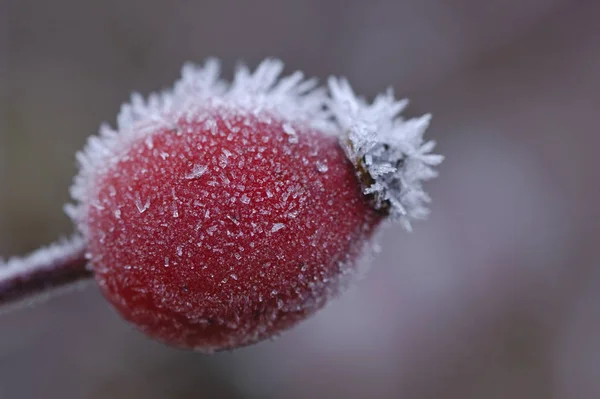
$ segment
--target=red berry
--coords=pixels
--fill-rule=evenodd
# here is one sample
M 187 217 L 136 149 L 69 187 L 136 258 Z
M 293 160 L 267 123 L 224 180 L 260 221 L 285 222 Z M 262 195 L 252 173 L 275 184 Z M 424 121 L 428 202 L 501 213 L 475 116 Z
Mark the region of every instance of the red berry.
M 86 238 L 90 260 L 102 292 L 124 318 L 149 335 L 171 345 L 208 351 L 240 347 L 277 334 L 317 311 L 348 282 L 365 245 L 386 212 L 403 220 L 423 214 L 419 182 L 434 161 L 414 143 L 391 154 L 386 140 L 381 146 L 357 137 L 355 129 L 364 130 L 370 108 L 345 92 L 349 87 L 332 83 L 333 97 L 342 93 L 350 100 L 349 116 L 343 115 L 342 101 L 328 105 L 328 98 L 296 74 L 277 82 L 280 64 L 265 61 L 252 76 L 245 69 L 238 72 L 235 83 L 228 89 L 216 78 L 214 65 L 198 70 L 184 69 L 184 79 L 169 93 L 146 104 L 135 96 L 132 107 L 124 110 L 118 133 L 106 130 L 101 139 L 93 139 L 80 158 L 82 169 L 72 191 L 79 205 L 70 211 Z M 396 169 L 393 176 L 381 163 L 390 164 L 390 159 L 397 165 L 408 163 L 407 169 Z M 385 117 L 391 120 L 399 110 L 393 100 Z M 351 144 L 344 150 L 338 142 L 347 133 Z M 417 176 L 410 166 L 419 166 Z
M 222 117 L 217 110 L 215 115 L 161 130 L 135 142 L 116 164 L 98 180 L 97 206 L 89 208 L 89 248 L 98 281 L 105 295 L 126 318 L 150 335 L 170 344 L 191 348 L 216 349 L 237 347 L 271 336 L 318 310 L 336 292 L 343 272 L 348 271 L 380 218 L 362 195 L 352 164 L 347 160 L 336 139 L 303 127 L 233 115 Z M 285 130 L 293 130 L 296 135 L 290 137 Z

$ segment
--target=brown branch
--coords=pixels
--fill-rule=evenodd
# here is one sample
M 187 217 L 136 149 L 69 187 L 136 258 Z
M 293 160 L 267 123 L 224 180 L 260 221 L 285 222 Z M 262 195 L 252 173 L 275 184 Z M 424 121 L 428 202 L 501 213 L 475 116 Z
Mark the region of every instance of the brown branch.
M 79 237 L 73 237 L 45 248 L 41 248 L 22 258 L 13 258 L 4 264 L 0 263 L 0 307 L 31 298 L 35 295 L 50 292 L 54 290 L 93 276 L 92 272 L 85 257 L 86 250 L 84 240 Z

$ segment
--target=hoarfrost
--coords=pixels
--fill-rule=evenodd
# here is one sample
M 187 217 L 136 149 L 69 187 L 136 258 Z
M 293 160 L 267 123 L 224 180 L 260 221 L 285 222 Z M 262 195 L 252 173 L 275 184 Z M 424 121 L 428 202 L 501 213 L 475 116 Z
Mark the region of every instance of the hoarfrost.
M 327 172 L 329 168 L 328 167 L 327 165 L 321 162 L 317 162 L 316 165 L 318 171 L 322 173 L 323 173 Z
M 45 267 L 53 267 L 54 265 L 64 263 L 64 260 L 77 256 L 80 252 L 85 250 L 86 242 L 81 236 L 76 235 L 68 239 L 63 239 L 56 243 L 39 249 L 24 257 L 13 257 L 4 262 L 0 258 L 0 284 L 14 277 L 24 275 L 31 272 L 40 270 Z
M 282 126 L 283 131 L 286 133 L 286 134 L 291 136 L 296 135 L 296 132 L 294 128 L 288 123 L 284 123 Z
M 149 208 L 150 204 L 150 199 L 147 199 L 145 203 L 142 203 L 139 192 L 136 192 L 134 201 L 137 209 L 140 214 L 143 213 Z
M 297 209 L 296 211 L 294 211 L 287 213 L 286 217 L 287 217 L 291 219 L 292 219 L 296 218 L 299 214 L 300 213 Z
M 231 216 L 232 215 L 229 215 L 225 216 L 237 226 L 241 225 L 240 224 L 240 223 L 236 218 Z
M 190 132 L 178 126 L 179 121 L 202 120 L 211 137 L 223 133 L 210 111 L 235 112 L 240 115 L 248 127 L 254 117 L 267 124 L 279 119 L 290 143 L 297 142 L 296 123 L 329 135 L 337 135 L 350 161 L 371 177 L 372 183 L 363 188 L 364 193 L 373 195 L 376 207 L 390 209 L 391 218 L 410 228 L 410 221 L 424 217 L 427 213 L 426 203 L 430 200 L 422 188 L 422 181 L 437 176 L 432 167 L 440 163 L 443 156 L 431 154 L 435 142 L 423 142 L 423 133 L 429 122 L 429 115 L 420 118 L 405 120 L 398 115 L 407 102 L 395 100 L 391 91 L 379 96 L 370 104 L 356 96 L 345 79 L 330 78 L 328 88 L 319 87 L 315 79 L 306 79 L 300 71 L 282 77 L 283 62 L 273 59 L 265 59 L 252 73 L 244 64 L 238 68 L 231 84 L 220 78 L 220 63 L 214 59 L 210 59 L 200 66 L 188 63 L 183 66 L 180 78 L 171 89 L 151 94 L 146 100 L 138 93 L 133 94 L 129 103 L 123 105 L 117 119 L 116 130 L 103 123 L 97 136 L 90 137 L 84 149 L 76 155 L 80 168 L 70 192 L 75 204 L 65 205 L 65 211 L 76 223 L 83 235 L 87 236 L 87 208 L 93 205 L 96 194 L 97 180 L 104 172 L 120 161 L 132 144 L 141 138 L 150 150 L 157 147 L 152 134 L 163 129 L 169 129 L 179 136 Z M 195 165 L 185 179 L 197 179 L 209 170 L 201 165 Z M 229 140 L 240 133 L 246 137 L 252 132 L 246 127 L 229 128 Z M 318 172 L 327 173 L 330 167 L 324 164 L 317 164 Z M 223 168 L 227 166 L 229 156 L 225 153 L 219 162 Z M 135 204 L 141 213 L 148 207 L 141 202 Z M 228 177 L 221 175 L 222 184 L 229 184 Z M 160 151 L 159 156 L 165 160 L 169 154 Z M 178 210 L 174 207 L 173 216 L 178 218 Z M 261 150 L 254 157 L 262 159 Z M 274 193 L 267 190 L 267 195 L 270 199 Z M 218 184 L 216 180 L 206 184 Z
M 191 172 L 185 176 L 185 179 L 191 180 L 200 178 L 203 175 L 207 172 L 208 169 L 209 168 L 203 165 L 194 165 L 194 166 Z
M 411 219 L 421 219 L 429 213 L 425 205 L 431 200 L 422 187 L 422 182 L 438 175 L 432 167 L 443 162 L 443 156 L 429 153 L 435 148 L 435 142 L 431 141 L 424 142 L 423 135 L 430 122 L 430 115 L 425 115 L 419 118 L 404 120 L 399 114 L 407 104 L 406 100 L 396 100 L 391 89 L 375 98 L 371 104 L 356 96 L 347 80 L 330 77 L 329 84 L 331 99 L 327 102 L 340 131 L 344 133 L 341 143 L 348 157 L 358 170 L 364 169 L 372 180 L 371 184 L 363 188 L 364 194 L 374 194 L 376 208 L 389 207 L 391 218 L 401 223 L 407 230 L 411 229 Z
M 239 66 L 232 84 L 220 79 L 220 66 L 217 60 L 209 59 L 202 67 L 187 63 L 182 69 L 181 78 L 172 89 L 150 95 L 146 101 L 139 93 L 132 94 L 130 103 L 123 105 L 117 119 L 117 127 L 115 131 L 105 124 L 100 127 L 99 135 L 90 137 L 83 151 L 76 154 L 80 169 L 71 188 L 71 195 L 75 203 L 66 205 L 64 210 L 76 223 L 83 234 L 87 236 L 86 210 L 95 194 L 96 180 L 103 172 L 120 160 L 120 156 L 137 140 L 142 138 L 149 148 L 154 148 L 152 134 L 161 129 L 172 129 L 179 135 L 186 133 L 176 127 L 180 119 L 189 120 L 206 113 L 206 109 L 238 110 L 257 116 L 270 113 L 290 122 L 301 121 L 308 126 L 332 134 L 334 126 L 329 119 L 329 112 L 324 107 L 327 92 L 322 88 L 318 88 L 315 79 L 305 79 L 301 71 L 282 77 L 283 62 L 273 59 L 264 60 L 253 73 L 245 66 Z M 215 135 L 220 132 L 215 120 L 208 118 L 204 121 L 206 129 Z M 197 178 L 200 174 L 191 174 L 191 178 Z M 159 153 L 165 159 L 169 154 Z M 226 157 L 221 162 L 227 162 Z
M 249 204 L 251 200 L 250 199 L 246 194 L 243 194 L 240 199 L 241 202 L 245 204 Z
M 284 228 L 285 226 L 285 224 L 281 223 L 274 223 L 272 227 L 271 232 L 276 232 Z
M 284 123 L 282 126 L 284 133 L 288 135 L 288 142 L 293 143 L 298 143 L 299 141 L 296 131 L 293 127 L 293 126 L 288 123 Z

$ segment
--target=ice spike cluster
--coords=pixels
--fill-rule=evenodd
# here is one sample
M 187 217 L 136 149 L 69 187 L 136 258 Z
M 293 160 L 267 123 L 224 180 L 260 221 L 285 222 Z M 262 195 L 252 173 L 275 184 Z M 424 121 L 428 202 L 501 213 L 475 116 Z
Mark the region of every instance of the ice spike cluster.
M 420 182 L 435 175 L 430 166 L 441 162 L 441 157 L 428 154 L 434 145 L 423 142 L 424 119 L 404 121 L 397 115 L 403 105 L 388 94 L 369 104 L 356 97 L 345 80 L 330 79 L 329 91 L 299 72 L 280 78 L 283 64 L 276 60 L 266 60 L 253 72 L 240 66 L 231 84 L 219 79 L 219 64 L 211 59 L 202 66 L 184 65 L 181 78 L 171 89 L 144 99 L 136 93 L 122 108 L 115 131 L 105 125 L 78 156 L 80 171 L 71 190 L 74 201 L 66 209 L 87 242 L 88 256 L 101 290 L 122 316 L 150 336 L 171 345 L 208 352 L 239 347 L 273 336 L 313 314 L 344 288 L 353 275 L 358 260 L 380 222 L 389 216 L 409 227 L 410 220 L 424 216 L 426 198 Z

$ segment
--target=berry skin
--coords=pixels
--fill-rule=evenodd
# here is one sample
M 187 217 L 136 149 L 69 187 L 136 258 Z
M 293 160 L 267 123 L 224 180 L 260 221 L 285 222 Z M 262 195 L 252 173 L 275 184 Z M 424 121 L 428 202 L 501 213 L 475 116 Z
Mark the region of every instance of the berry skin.
M 377 227 L 387 218 L 410 228 L 410 221 L 426 216 L 428 198 L 420 183 L 437 175 L 431 167 L 443 161 L 440 155 L 429 154 L 435 143 L 422 141 L 429 116 L 404 121 L 399 115 L 406 102 L 396 101 L 390 91 L 369 104 L 355 95 L 346 80 L 329 79 L 329 93 L 298 73 L 279 78 L 283 63 L 267 59 L 252 73 L 242 65 L 231 84 L 220 80 L 217 61 L 210 60 L 202 67 L 184 66 L 181 79 L 170 90 L 150 96 L 146 102 L 137 94 L 121 110 L 115 132 L 105 125 L 78 156 L 81 168 L 70 191 L 75 203 L 66 207 L 87 246 L 87 255 L 102 293 L 124 318 L 151 337 L 174 346 L 208 352 L 239 347 L 274 336 L 316 312 L 351 282 L 360 259 Z
M 171 128 L 157 131 L 134 143 L 118 162 L 98 180 L 97 205 L 89 208 L 89 248 L 97 280 L 105 296 L 125 318 L 149 335 L 169 344 L 208 351 L 242 346 L 271 336 L 312 314 L 340 289 L 344 273 L 350 271 L 365 242 L 381 219 L 362 194 L 352 165 L 346 158 L 336 138 L 296 125 L 285 124 L 275 119 L 230 115 L 222 117 L 217 113 L 190 123 L 181 122 Z

